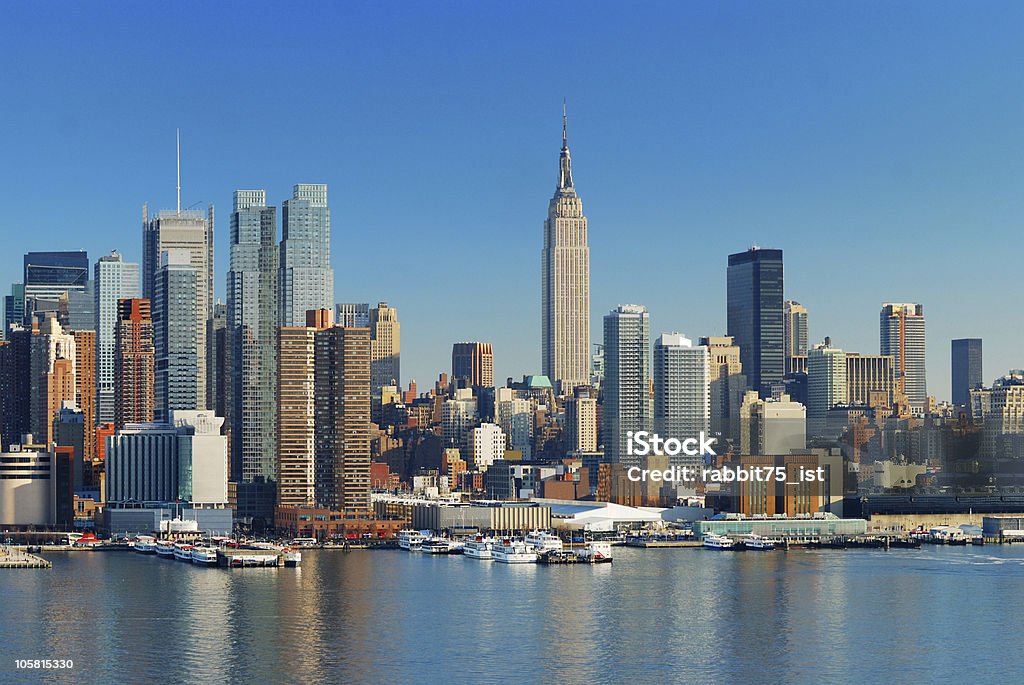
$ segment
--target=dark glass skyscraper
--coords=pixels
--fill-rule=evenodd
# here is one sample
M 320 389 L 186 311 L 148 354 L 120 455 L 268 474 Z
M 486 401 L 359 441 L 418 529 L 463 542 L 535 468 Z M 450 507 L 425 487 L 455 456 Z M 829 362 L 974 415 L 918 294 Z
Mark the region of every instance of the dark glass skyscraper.
M 65 295 L 69 300 L 73 294 L 79 295 L 85 292 L 89 284 L 89 260 L 86 251 L 69 251 L 65 252 L 30 252 L 24 255 L 23 269 L 24 281 L 24 307 L 23 312 L 28 325 L 33 312 L 44 310 L 56 311 L 58 301 Z
M 727 278 L 727 328 L 740 350 L 740 361 L 751 388 L 757 390 L 763 398 L 770 396 L 772 383 L 782 383 L 785 370 L 784 342 L 783 250 L 752 248 L 745 252 L 729 255 Z
M 969 338 L 951 340 L 952 382 L 951 388 L 953 404 L 960 406 L 967 406 L 969 402 L 969 390 L 983 384 L 983 354 L 982 339 Z

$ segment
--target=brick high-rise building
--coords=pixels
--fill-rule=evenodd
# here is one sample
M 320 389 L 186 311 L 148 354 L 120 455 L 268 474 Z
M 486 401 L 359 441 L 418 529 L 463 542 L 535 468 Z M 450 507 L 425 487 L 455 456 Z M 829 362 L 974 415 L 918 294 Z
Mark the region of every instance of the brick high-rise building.
M 315 338 L 316 353 L 315 366 L 315 409 L 317 498 L 320 504 L 340 512 L 345 519 L 372 519 L 373 513 L 370 498 L 370 428 L 371 342 L 369 329 L 332 327 L 317 332 Z
M 48 312 L 40 325 L 38 334 L 32 336 L 30 356 L 30 429 L 38 444 L 49 445 L 53 440 L 53 418 L 65 402 L 75 403 L 76 397 L 75 366 L 75 337 L 70 333 L 65 333 L 53 313 Z
M 120 430 L 127 423 L 148 423 L 154 421 L 155 389 L 153 323 L 148 299 L 133 298 L 119 300 L 115 338 L 115 427 Z
M 277 461 L 276 465 L 277 507 L 316 507 L 316 443 L 315 439 L 316 405 L 316 333 L 332 326 L 331 310 L 314 310 L 307 313 L 307 327 L 283 327 L 278 330 L 277 355 Z
M 86 463 L 92 462 L 95 452 L 94 436 L 96 421 L 97 379 L 96 358 L 97 331 L 91 330 L 76 330 L 72 332 L 75 342 L 75 400 L 84 417 L 84 443 L 82 456 Z
M 467 386 L 494 387 L 494 369 L 493 352 L 491 343 L 481 342 L 461 342 L 453 344 L 452 355 L 452 377 L 457 382 L 462 378 Z

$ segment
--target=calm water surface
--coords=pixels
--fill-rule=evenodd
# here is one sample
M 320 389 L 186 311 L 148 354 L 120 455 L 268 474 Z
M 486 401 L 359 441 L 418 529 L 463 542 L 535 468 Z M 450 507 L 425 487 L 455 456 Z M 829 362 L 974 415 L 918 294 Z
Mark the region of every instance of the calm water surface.
M 1024 545 L 960 548 L 927 547 L 921 550 L 816 550 L 730 553 L 696 549 L 637 550 L 617 547 L 614 565 L 554 567 L 509 565 L 399 551 L 306 551 L 300 568 L 230 570 L 198 567 L 135 553 L 52 553 L 53 570 L 0 571 L 0 682 L 301 683 L 642 683 L 1023 682 L 1024 660 L 1019 644 L 1024 616 Z M 72 672 L 14 672 L 14 658 L 74 659 Z

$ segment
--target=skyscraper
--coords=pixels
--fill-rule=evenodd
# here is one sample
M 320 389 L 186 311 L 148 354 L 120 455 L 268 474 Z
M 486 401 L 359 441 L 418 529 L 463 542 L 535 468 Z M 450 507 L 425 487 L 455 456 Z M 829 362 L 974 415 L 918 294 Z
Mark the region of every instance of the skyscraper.
M 155 405 L 155 419 L 166 423 L 172 410 L 195 410 L 199 407 L 197 378 L 200 358 L 198 351 L 198 318 L 195 313 L 200 304 L 195 293 L 199 283 L 195 269 L 191 264 L 189 251 L 185 249 L 173 249 L 161 253 L 161 265 L 154 276 L 152 317 L 154 330 L 156 400 Z M 203 319 L 203 332 L 207 328 Z
M 604 439 L 605 461 L 612 463 L 620 463 L 630 466 L 639 465 L 640 457 L 628 455 L 628 433 L 651 429 L 649 326 L 649 314 L 644 306 L 627 304 L 619 306 L 604 317 L 604 351 L 605 355 L 604 406 L 602 421 Z
M 783 250 L 753 247 L 745 252 L 729 255 L 727 278 L 727 331 L 740 349 L 740 359 L 751 389 L 757 390 L 761 397 L 770 397 L 772 385 L 782 383 L 785 367 L 784 343 Z
M 87 463 L 91 463 L 95 450 L 96 402 L 96 331 L 91 328 L 71 331 L 75 341 L 75 403 L 82 414 L 84 421 L 83 429 L 84 441 L 82 456 Z
M 583 214 L 582 202 L 573 185 L 571 160 L 567 140 L 566 116 L 563 111 L 563 138 L 560 156 L 559 176 L 554 195 L 549 203 L 548 215 L 544 225 L 544 242 L 542 250 L 542 372 L 555 383 L 558 393 L 570 396 L 574 386 L 588 383 L 590 379 L 590 271 L 587 218 Z
M 395 385 L 400 387 L 400 325 L 397 315 L 397 310 L 384 302 L 380 302 L 377 306 L 369 310 L 369 324 L 371 339 L 371 411 L 374 422 L 379 422 L 381 418 L 381 388 L 386 385 Z
M 305 327 L 284 327 L 279 329 L 277 360 L 277 396 L 279 404 L 277 422 L 277 464 L 276 483 L 277 503 L 278 507 L 312 507 L 317 505 L 316 494 L 316 333 L 332 326 L 331 310 L 323 310 L 327 316 L 318 321 L 314 315 L 309 317 Z
M 890 355 L 862 355 L 852 352 L 846 352 L 847 370 L 847 383 L 848 403 L 853 404 L 863 404 L 874 407 L 892 407 L 895 391 L 894 369 L 895 359 Z
M 9 336 L 13 324 L 23 325 L 25 317 L 24 312 L 25 299 L 24 294 L 24 283 L 15 283 L 11 285 L 11 294 L 4 296 L 4 330 L 5 336 Z
M 898 391 L 905 395 L 911 407 L 920 408 L 924 406 L 927 396 L 925 349 L 925 319 L 922 304 L 896 303 L 884 303 L 880 315 L 880 355 L 893 355 L 896 365 L 895 372 Z
M 692 341 L 679 333 L 665 333 L 655 340 L 653 361 L 654 399 L 654 431 L 666 439 L 673 438 L 682 441 L 710 431 L 710 360 L 708 348 L 701 345 L 694 346 Z M 680 455 L 668 455 L 673 466 L 698 465 L 702 463 L 701 456 Z
M 100 257 L 94 266 L 94 287 L 96 319 L 96 380 L 97 386 L 96 411 L 98 423 L 115 422 L 115 339 L 119 315 L 119 301 L 124 298 L 140 298 L 139 265 L 126 262 L 116 250 L 109 255 Z
M 335 319 L 336 324 L 343 327 L 369 327 L 369 303 L 339 303 L 336 307 L 337 313 Z
M 235 190 L 231 226 L 230 270 L 227 277 L 227 340 L 231 378 L 231 402 L 226 406 L 231 434 L 231 455 L 232 477 L 239 482 L 273 481 L 276 468 L 276 359 L 278 254 L 276 240 L 276 209 L 266 206 L 265 190 Z
M 196 332 L 196 359 L 195 363 L 196 405 L 178 409 L 206 409 L 207 371 L 207 320 L 212 317 L 214 260 L 213 253 L 214 219 L 214 206 L 210 204 L 206 212 L 184 210 L 161 211 L 151 219 L 147 207 L 143 207 L 143 297 L 151 300 L 155 325 L 159 319 L 159 306 L 156 295 L 156 275 L 161 266 L 161 254 L 169 250 L 176 250 L 187 256 L 187 264 L 191 266 L 195 282 L 193 315 L 197 321 L 193 327 Z
M 76 353 L 74 336 L 62 329 L 54 314 L 50 311 L 39 325 L 38 333 L 31 336 L 29 365 L 30 429 L 38 444 L 49 445 L 53 440 L 53 417 L 64 402 L 75 403 L 76 395 L 75 366 Z
M 808 355 L 808 313 L 806 307 L 795 301 L 787 300 L 784 304 L 784 339 L 785 361 L 785 373 L 795 372 L 791 361 L 793 357 Z
M 491 343 L 479 342 L 461 342 L 453 344 L 452 355 L 452 377 L 457 383 L 461 378 L 466 385 L 472 387 L 494 387 L 494 374 L 493 353 Z
M 831 345 L 831 339 L 826 337 L 824 342 L 815 346 L 808 352 L 807 363 L 807 380 L 808 404 L 806 409 L 807 429 L 820 435 L 825 429 L 829 410 L 835 405 L 848 403 L 848 367 L 844 351 Z
M 115 342 L 115 385 L 112 405 L 115 409 L 114 422 L 117 430 L 122 429 L 126 423 L 149 423 L 154 421 L 155 389 L 155 362 L 152 318 L 150 300 L 138 298 L 120 299 L 117 304 L 118 309 Z
M 982 339 L 978 338 L 951 340 L 951 354 L 952 370 L 951 375 L 952 401 L 954 405 L 965 407 L 969 404 L 970 395 L 969 390 L 983 384 L 983 354 Z
M 739 349 L 730 336 L 709 336 L 699 338 L 699 344 L 708 348 L 709 356 L 710 412 L 710 431 L 720 439 L 739 440 L 739 412 L 747 386 L 746 376 L 742 372 Z
M 370 499 L 370 334 L 368 329 L 332 327 L 316 332 L 315 422 L 317 499 L 320 504 L 340 512 L 346 519 L 364 519 L 373 517 Z
M 24 255 L 23 269 L 24 297 L 23 310 L 25 325 L 31 325 L 30 317 L 37 311 L 56 311 L 62 297 L 66 300 L 69 293 L 74 292 L 80 294 L 87 290 L 89 279 L 89 261 L 86 251 L 67 251 L 63 252 L 29 252 Z
M 296 184 L 293 189 L 293 197 L 283 203 L 283 227 L 279 261 L 279 326 L 304 326 L 307 310 L 334 309 L 334 276 L 330 260 L 330 212 L 327 199 L 327 186 L 323 184 Z

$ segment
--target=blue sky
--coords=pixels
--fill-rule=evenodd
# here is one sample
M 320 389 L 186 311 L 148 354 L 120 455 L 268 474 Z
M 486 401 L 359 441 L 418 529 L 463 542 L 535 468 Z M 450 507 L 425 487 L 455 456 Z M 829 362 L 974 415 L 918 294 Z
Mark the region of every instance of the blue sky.
M 217 290 L 223 294 L 231 194 L 235 188 L 263 188 L 278 206 L 296 182 L 328 182 L 333 216 L 332 248 L 338 301 L 387 301 L 399 309 L 404 377 L 425 386 L 450 363 L 450 344 L 463 338 L 494 343 L 497 378 L 539 371 L 539 269 L 543 218 L 556 180 L 562 98 L 567 98 L 574 177 L 590 222 L 593 336 L 600 340 L 602 315 L 619 303 L 642 302 L 652 311 L 652 334 L 675 329 L 692 336 L 725 332 L 725 256 L 754 244 L 785 249 L 787 296 L 808 305 L 812 340 L 828 335 L 843 349 L 876 352 L 882 301 L 922 301 L 928 320 L 929 392 L 948 397 L 950 338 L 984 337 L 986 381 L 1024 363 L 1017 254 L 1024 215 L 1024 6 L 1019 3 L 736 3 L 186 3 L 4 4 L 0 11 L 0 185 L 2 189 L 0 285 L 18 280 L 24 251 L 86 248 L 93 260 L 113 248 L 139 259 L 141 204 L 174 208 L 174 128 L 182 128 L 183 205 L 217 203 Z

